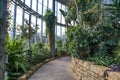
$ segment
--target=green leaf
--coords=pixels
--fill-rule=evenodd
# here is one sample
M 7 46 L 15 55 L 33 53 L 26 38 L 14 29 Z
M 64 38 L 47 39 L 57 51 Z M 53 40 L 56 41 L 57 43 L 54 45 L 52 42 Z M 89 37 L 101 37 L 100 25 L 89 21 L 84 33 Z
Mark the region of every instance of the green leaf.
M 68 16 L 67 15 L 67 14 L 64 10 L 60 9 L 59 10 L 64 17 Z
M 19 62 L 15 61 L 15 67 L 18 73 L 19 66 Z
M 20 68 L 26 73 L 27 71 L 25 64 L 19 63 Z

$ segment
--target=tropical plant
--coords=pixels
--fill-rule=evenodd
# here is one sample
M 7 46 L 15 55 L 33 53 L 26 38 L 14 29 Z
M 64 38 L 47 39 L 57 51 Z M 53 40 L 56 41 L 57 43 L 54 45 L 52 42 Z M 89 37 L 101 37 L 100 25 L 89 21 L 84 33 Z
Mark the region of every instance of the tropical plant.
M 25 18 L 25 25 L 24 26 L 20 26 L 20 27 L 22 31 L 21 37 L 26 38 L 28 38 L 30 35 L 30 37 L 37 33 L 37 29 L 39 28 L 35 29 L 35 25 L 31 23 L 31 25 L 34 25 L 29 27 L 28 19 L 27 21 Z M 30 28 L 30 29 L 29 30 L 29 28 Z
M 98 19 L 99 20 L 101 12 L 100 13 L 101 9 L 100 10 L 101 6 L 100 3 L 101 5 L 101 1 L 97 0 L 71 0 L 71 2 L 67 5 L 69 6 L 68 9 L 68 13 L 71 13 L 72 16 L 69 16 L 71 20 L 72 22 L 72 20 L 76 22 L 77 23 L 82 24 L 86 24 L 95 23 L 93 24 L 97 23 Z
M 119 63 L 119 47 L 120 33 L 119 31 L 120 29 L 117 22 L 119 17 L 118 18 L 119 5 L 119 1 L 115 0 L 114 0 L 113 4 L 107 4 L 104 5 L 99 2 L 94 3 L 96 2 L 93 0 L 87 0 L 81 1 L 83 0 L 78 0 L 78 5 L 77 5 L 79 9 L 77 10 L 81 11 L 80 17 L 81 15 L 82 24 L 80 24 L 76 26 L 69 28 L 69 30 L 67 32 L 67 37 L 68 39 L 67 44 L 69 51 L 73 56 L 84 59 L 88 59 L 88 58 L 98 64 L 104 65 L 106 66 L 110 65 L 114 63 L 115 64 Z M 88 6 L 85 6 L 86 5 Z
M 56 54 L 59 56 L 64 55 L 68 52 L 66 52 L 65 44 L 63 44 L 62 40 L 57 40 L 56 43 Z
M 120 64 L 120 59 L 119 58 L 115 58 L 114 55 L 110 56 L 111 55 L 101 54 L 103 55 L 98 54 L 93 56 L 88 58 L 88 60 L 93 61 L 91 62 L 95 62 L 95 64 L 100 65 L 107 66 L 107 67 L 113 64 Z
M 65 12 L 64 10 L 60 9 L 61 14 L 64 16 L 66 25 L 67 28 L 70 27 L 69 23 L 70 25 L 72 20 L 75 21 L 76 17 L 72 14 L 74 14 L 74 11 L 69 11 Z
M 16 38 L 11 41 L 9 35 L 7 38 L 7 43 L 6 48 L 8 56 L 8 60 L 7 69 L 9 77 L 9 79 L 16 80 L 18 76 L 22 75 L 23 73 L 27 72 L 27 66 L 28 68 L 27 63 L 27 58 L 25 52 L 27 51 L 24 50 L 24 46 L 25 46 L 23 42 L 24 39 L 18 39 Z
M 73 27 L 69 29 L 67 33 L 68 40 L 67 44 L 68 43 L 67 45 L 70 53 L 72 53 L 73 56 L 84 58 L 83 57 L 89 56 L 90 52 L 90 48 L 92 47 L 88 46 L 93 43 L 91 42 L 96 43 L 100 40 L 96 39 L 98 38 L 94 36 L 98 34 L 98 32 L 97 31 L 93 31 L 91 28 L 91 30 L 84 28 L 81 26 L 75 26 L 77 27 Z
M 50 58 L 50 53 L 49 55 L 50 51 L 45 47 L 45 44 L 44 44 L 39 41 L 34 44 L 32 44 L 32 64 L 38 64 L 40 62 L 44 61 L 46 59 Z

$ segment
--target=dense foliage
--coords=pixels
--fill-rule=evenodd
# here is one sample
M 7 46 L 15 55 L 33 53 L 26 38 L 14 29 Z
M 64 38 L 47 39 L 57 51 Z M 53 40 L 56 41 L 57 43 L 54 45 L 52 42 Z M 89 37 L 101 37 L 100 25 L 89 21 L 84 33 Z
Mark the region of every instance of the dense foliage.
M 55 50 L 55 35 L 54 37 L 55 33 L 55 20 L 56 16 L 55 18 L 55 13 L 50 10 L 46 10 L 46 12 L 44 16 L 44 19 L 46 23 L 46 32 L 48 39 L 48 43 L 50 51 L 51 56 L 53 56 L 54 58 Z
M 62 40 L 57 40 L 56 43 L 56 55 L 59 56 L 67 54 L 66 47 L 64 43 L 63 44 Z
M 36 64 L 45 60 L 46 59 L 50 58 L 50 52 L 47 45 L 44 44 L 39 41 L 37 43 L 33 44 L 32 45 L 32 56 L 31 60 L 32 58 L 32 63 L 35 64 Z
M 117 5 L 120 4 L 120 2 L 114 0 L 113 4 L 111 5 L 106 5 L 108 6 L 101 4 L 103 3 L 97 2 L 95 4 L 94 0 L 93 1 L 89 0 L 90 1 L 89 6 L 84 7 L 81 5 L 83 1 L 83 3 L 88 4 L 88 2 L 80 0 L 80 2 L 78 1 L 79 12 L 81 12 L 80 16 L 81 22 L 81 24 L 76 25 L 78 26 L 71 27 L 68 29 L 67 34 L 68 40 L 67 45 L 70 53 L 74 56 L 80 58 L 89 60 L 94 61 L 98 64 L 104 65 L 106 66 L 114 63 L 118 64 L 120 60 L 119 57 L 116 57 L 119 55 L 119 51 L 120 51 L 118 48 L 119 48 L 120 34 L 119 30 L 120 30 L 118 21 L 119 9 Z M 112 10 L 108 10 L 111 9 L 112 7 Z M 94 5 L 91 5 L 92 4 Z
M 60 10 L 60 11 L 65 18 L 66 24 L 68 29 L 67 30 L 67 43 L 65 44 L 60 40 L 56 41 L 56 55 L 58 56 L 65 55 L 67 51 L 73 56 L 79 58 L 85 59 L 86 60 L 93 61 L 97 64 L 103 65 L 107 66 L 113 64 L 120 64 L 120 1 L 118 0 L 113 0 L 113 4 L 108 4 L 106 5 L 102 4 L 100 0 L 70 0 L 73 1 L 69 3 L 67 13 L 62 10 Z M 16 38 L 12 40 L 11 41 L 9 37 L 7 37 L 7 43 L 6 48 L 8 56 L 8 63 L 6 67 L 7 69 L 9 80 L 15 80 L 20 76 L 25 73 L 30 69 L 32 68 L 32 66 L 46 59 L 50 58 L 50 51 L 52 43 L 52 34 L 54 26 L 55 18 L 53 11 L 47 10 L 45 14 L 44 19 L 46 22 L 46 32 L 48 36 L 48 41 L 49 43 L 47 45 L 42 43 L 39 41 L 34 44 L 33 43 L 31 47 L 32 55 L 28 57 L 28 50 L 25 44 L 27 40 L 23 39 Z M 21 27 L 22 31 L 22 37 L 26 37 L 27 38 L 30 36 L 34 35 L 37 31 L 33 28 L 29 26 L 28 21 L 26 21 L 25 28 Z M 72 20 L 74 22 L 75 26 L 68 27 L 70 23 L 71 24 Z M 29 59 L 30 57 L 31 61 L 29 63 Z M 30 30 L 29 33 L 26 31 Z M 76 2 L 76 3 L 73 2 L 77 1 Z
M 29 66 L 26 64 L 28 64 L 27 61 L 26 53 L 25 52 L 27 51 L 24 51 L 25 46 L 24 48 L 25 44 L 24 46 L 23 41 L 25 39 L 17 39 L 17 38 L 12 40 L 12 42 L 8 36 L 7 42 L 6 49 L 9 57 L 8 58 L 9 62 L 8 60 L 7 69 L 9 77 L 9 79 L 14 80 L 16 80 L 18 76 L 22 75 L 23 73 L 27 72 L 27 70 Z
M 26 46 L 26 44 L 25 46 L 26 41 L 27 40 L 23 39 L 16 38 L 12 40 L 10 40 L 9 36 L 7 39 L 7 43 L 6 48 L 8 56 L 8 62 L 6 68 L 7 68 L 8 76 L 5 77 L 8 77 L 8 80 L 17 80 L 17 78 L 24 74 L 29 70 L 35 65 L 45 60 L 46 59 L 50 58 L 50 53 L 47 47 L 48 46 L 46 46 L 42 43 L 41 42 L 37 42 L 34 44 L 32 44 L 32 53 L 31 57 L 29 57 L 28 50 L 29 51 Z M 32 60 L 29 62 L 29 58 Z

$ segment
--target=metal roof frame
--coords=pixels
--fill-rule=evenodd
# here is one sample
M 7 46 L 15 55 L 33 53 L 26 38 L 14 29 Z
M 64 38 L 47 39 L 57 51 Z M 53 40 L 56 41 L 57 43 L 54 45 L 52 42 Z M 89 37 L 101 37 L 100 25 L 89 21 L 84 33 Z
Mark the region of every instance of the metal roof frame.
M 24 10 L 26 11 L 24 12 L 28 12 L 26 13 L 36 16 L 38 18 L 39 18 L 43 19 L 43 15 L 42 15 L 35 11 L 24 3 L 20 0 L 15 1 L 17 0 L 12 0 L 13 2 Z M 62 23 L 55 22 L 56 25 L 59 25 L 65 27 L 67 26 L 64 24 L 60 24 Z
M 55 0 L 61 3 L 62 4 L 67 5 L 70 0 Z

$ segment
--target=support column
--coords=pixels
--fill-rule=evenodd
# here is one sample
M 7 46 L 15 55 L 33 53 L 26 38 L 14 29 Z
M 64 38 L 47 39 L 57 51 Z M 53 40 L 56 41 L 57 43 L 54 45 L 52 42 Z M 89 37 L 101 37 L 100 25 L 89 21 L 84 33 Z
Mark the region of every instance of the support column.
M 31 39 L 30 41 L 31 37 L 31 14 L 29 14 L 29 21 L 28 22 L 29 28 L 28 33 L 29 31 L 28 44 L 29 48 L 28 53 L 28 62 L 31 63 L 31 58 L 32 54 L 31 47 Z M 32 8 L 32 0 L 30 0 L 30 8 Z
M 56 1 L 56 17 L 58 17 L 58 1 Z M 55 27 L 55 40 L 57 37 L 57 24 Z M 56 20 L 56 22 L 57 22 L 57 21 Z
M 51 42 L 52 46 L 51 44 L 51 48 L 50 52 L 52 57 L 54 57 L 55 53 L 55 23 L 54 21 L 54 25 L 52 29 L 51 40 L 52 38 Z M 55 0 L 53 0 L 52 12 L 54 13 L 54 17 L 55 15 Z
M 6 26 L 7 22 L 6 23 L 7 19 L 6 21 L 7 7 L 7 0 L 0 0 L 0 80 L 4 80 L 5 64 L 5 56 L 6 50 L 5 52 L 6 42 L 7 28 Z
M 62 41 L 62 26 L 60 26 L 60 37 Z M 62 23 L 62 14 L 60 14 L 60 23 Z M 61 10 L 62 8 L 62 3 L 61 5 Z
M 49 10 L 49 0 L 47 0 L 47 10 Z M 47 36 L 48 38 L 47 33 L 45 39 L 46 37 L 46 43 L 48 43 L 48 39 Z
M 13 26 L 13 38 L 15 38 L 16 32 L 16 16 L 17 10 L 17 6 L 18 5 L 14 4 L 14 13 Z
M 25 14 L 25 10 L 23 8 L 22 13 L 22 26 L 20 27 L 24 27 L 24 20 Z M 21 33 L 20 32 L 21 38 L 23 33 L 22 32 Z M 25 0 L 23 0 L 23 3 L 25 3 Z
M 38 18 L 36 16 L 36 25 L 35 29 L 37 30 L 38 26 Z M 36 0 L 36 12 L 38 12 L 38 0 Z M 35 43 L 37 39 L 37 34 L 36 32 L 34 39 L 35 37 L 34 41 L 35 39 Z
M 24 28 L 24 20 L 25 14 L 25 10 L 23 8 L 22 17 L 22 25 Z M 25 3 L 25 0 L 23 0 L 23 3 Z
M 65 32 L 67 32 L 67 30 L 68 26 L 66 22 L 66 18 L 65 17 L 65 22 L 67 26 L 65 28 Z M 65 33 L 65 40 L 67 43 L 67 35 Z M 65 6 L 65 12 L 67 12 L 67 6 Z
M 43 18 L 41 21 L 41 41 L 43 41 L 43 38 L 42 40 L 43 36 Z M 43 14 L 44 4 L 44 0 L 42 0 L 42 16 Z
M 49 8 L 49 0 L 47 0 L 47 11 Z
M 30 41 L 31 35 L 30 36 L 31 31 L 30 33 L 31 28 L 30 30 L 31 26 L 31 14 L 29 14 L 29 49 L 31 49 L 30 45 L 31 47 L 31 39 Z M 32 0 L 30 0 L 30 8 L 32 8 Z
M 64 37 L 66 43 L 67 36 L 66 34 L 67 30 L 67 27 L 66 25 L 65 28 L 65 39 Z M 67 8 L 65 4 L 65 12 L 67 12 Z M 66 17 L 65 20 L 65 24 L 67 25 L 66 22 Z

